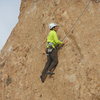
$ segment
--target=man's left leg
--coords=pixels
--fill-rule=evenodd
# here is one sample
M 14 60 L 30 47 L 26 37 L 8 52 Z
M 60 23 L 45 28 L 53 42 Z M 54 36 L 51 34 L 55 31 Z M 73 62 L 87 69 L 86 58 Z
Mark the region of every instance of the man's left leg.
M 47 74 L 46 76 L 46 72 L 47 72 L 50 65 L 52 61 L 51 56 L 50 58 L 50 54 L 48 54 L 47 57 L 47 61 L 44 68 L 42 72 L 42 75 L 40 77 L 42 82 L 44 82 L 46 78 Z

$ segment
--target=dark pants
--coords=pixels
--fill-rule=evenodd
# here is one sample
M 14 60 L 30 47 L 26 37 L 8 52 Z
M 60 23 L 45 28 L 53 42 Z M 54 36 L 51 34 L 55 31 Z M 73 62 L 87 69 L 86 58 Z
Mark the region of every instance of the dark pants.
M 57 51 L 59 50 L 55 49 L 51 52 L 52 53 L 47 54 L 47 61 L 44 68 L 42 72 L 42 76 L 43 76 L 47 73 L 45 72 L 51 71 L 56 68 L 56 67 L 58 63 L 58 58 Z

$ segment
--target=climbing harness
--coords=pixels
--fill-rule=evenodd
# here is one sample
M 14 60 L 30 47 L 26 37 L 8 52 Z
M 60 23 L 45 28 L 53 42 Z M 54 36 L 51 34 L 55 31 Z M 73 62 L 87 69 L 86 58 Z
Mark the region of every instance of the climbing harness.
M 48 42 L 47 44 L 47 48 L 55 48 L 54 44 L 52 42 Z
M 55 47 L 53 43 L 49 42 L 47 43 L 46 54 L 50 54 L 52 52 Z

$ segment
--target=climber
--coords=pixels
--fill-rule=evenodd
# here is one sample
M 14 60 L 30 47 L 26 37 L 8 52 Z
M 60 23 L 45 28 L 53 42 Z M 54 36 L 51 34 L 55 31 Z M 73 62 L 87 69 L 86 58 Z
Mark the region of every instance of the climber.
M 50 26 L 49 27 L 50 31 L 47 37 L 47 44 L 46 51 L 47 57 L 47 61 L 44 68 L 42 72 L 42 75 L 40 77 L 42 82 L 44 82 L 44 78 L 45 74 L 48 75 L 52 75 L 56 73 L 53 73 L 53 72 L 56 67 L 58 63 L 58 54 L 57 56 L 58 47 L 61 47 L 65 44 L 59 40 L 58 39 L 57 33 L 56 33 L 58 30 L 59 26 L 57 24 L 53 23 L 52 23 L 48 25 Z

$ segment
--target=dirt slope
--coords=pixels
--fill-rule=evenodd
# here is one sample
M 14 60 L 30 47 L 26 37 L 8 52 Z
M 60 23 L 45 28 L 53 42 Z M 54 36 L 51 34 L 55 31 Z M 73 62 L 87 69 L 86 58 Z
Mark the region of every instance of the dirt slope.
M 94 0 L 22 0 L 20 11 L 19 22 L 13 30 L 9 38 L 0 55 L 0 100 L 100 100 L 100 3 L 95 3 Z M 58 34 L 61 40 L 62 39 L 68 40 L 67 45 L 62 48 L 59 52 L 59 63 L 55 71 L 55 74 L 53 78 L 48 77 L 45 83 L 41 83 L 40 78 L 39 78 L 46 61 L 46 55 L 44 54 L 45 48 L 45 43 L 46 37 L 49 31 L 48 26 L 49 22 L 55 22 L 59 24 L 60 28 Z

